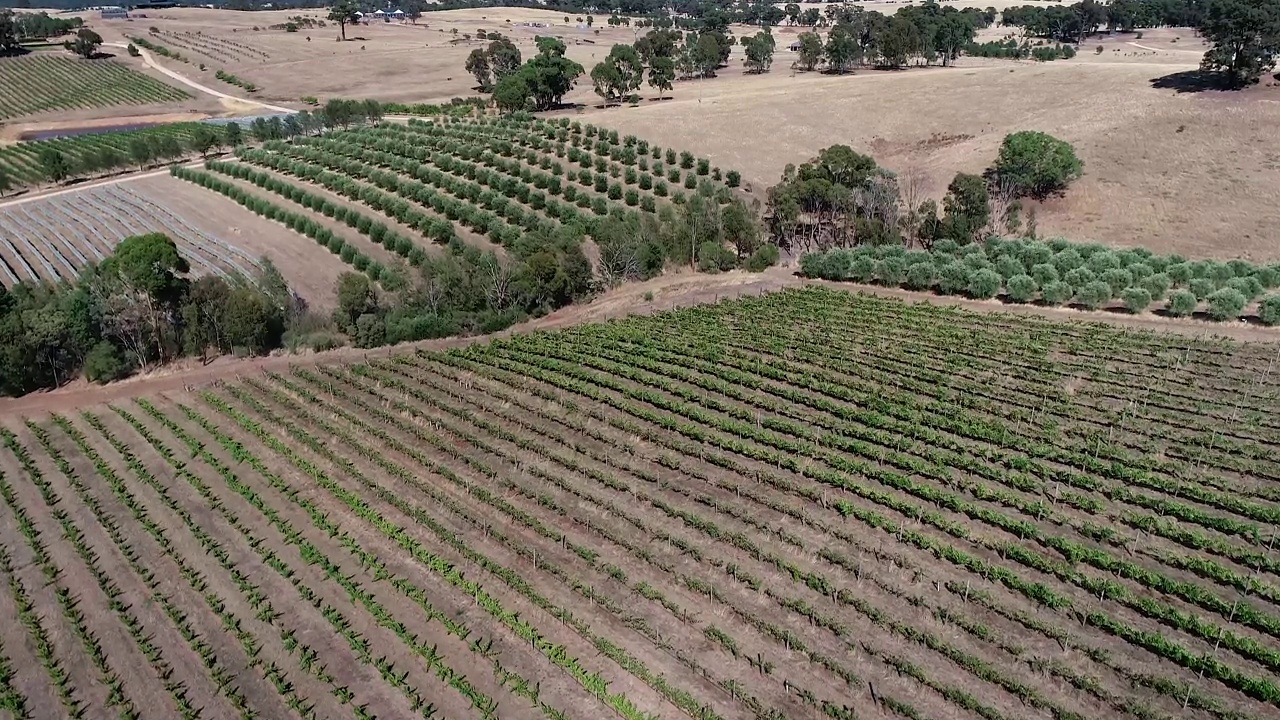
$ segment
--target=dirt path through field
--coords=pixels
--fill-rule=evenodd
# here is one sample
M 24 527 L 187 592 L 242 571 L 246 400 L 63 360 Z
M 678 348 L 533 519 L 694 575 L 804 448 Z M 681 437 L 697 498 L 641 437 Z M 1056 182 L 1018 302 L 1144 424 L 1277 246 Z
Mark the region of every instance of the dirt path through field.
M 159 72 L 172 79 L 203 93 L 223 100 L 242 105 L 250 105 L 274 112 L 291 113 L 296 112 L 289 108 L 269 104 L 235 96 L 213 89 L 189 79 L 182 75 L 159 64 L 147 49 L 137 48 L 145 65 Z M 103 43 L 106 45 L 124 48 L 129 46 L 124 43 Z

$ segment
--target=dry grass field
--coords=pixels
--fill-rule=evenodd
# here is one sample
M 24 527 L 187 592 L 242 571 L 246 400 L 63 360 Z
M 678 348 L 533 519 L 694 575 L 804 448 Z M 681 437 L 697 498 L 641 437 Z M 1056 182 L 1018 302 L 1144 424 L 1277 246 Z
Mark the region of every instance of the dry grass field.
M 1239 95 L 1155 87 L 1157 79 L 1196 69 L 1202 49 L 1189 31 L 1149 31 L 1141 41 L 1124 38 L 1090 41 L 1075 60 L 1046 63 L 962 60 L 958 67 L 888 72 L 863 71 L 849 78 L 790 72 L 791 52 L 779 51 L 772 72 L 762 77 L 742 76 L 740 69 L 712 81 L 677 83 L 673 101 L 642 103 L 638 108 L 588 109 L 581 118 L 664 144 L 678 141 L 701 150 L 723 165 L 740 169 L 756 186 L 776 183 L 785 164 L 803 162 L 831 144 L 846 143 L 899 173 L 915 170 L 928 176 L 930 193 L 939 198 L 956 171 L 978 172 L 990 165 L 1005 134 L 1019 130 L 1042 130 L 1072 142 L 1085 163 L 1085 175 L 1066 194 L 1037 208 L 1040 233 L 1123 246 L 1139 246 L 1196 257 L 1244 257 L 1258 262 L 1280 259 L 1273 229 L 1280 221 L 1280 148 L 1271 137 L 1280 119 L 1280 92 L 1264 86 Z M 779 45 L 786 45 L 791 30 L 783 30 Z
M 1129 36 L 1089 41 L 1075 60 L 1046 63 L 962 60 L 958 67 L 919 69 L 892 73 L 865 71 L 845 77 L 793 73 L 787 44 L 802 28 L 783 28 L 772 72 L 759 77 L 743 74 L 740 48 L 715 80 L 677 83 L 673 98 L 659 104 L 650 88 L 639 107 L 602 109 L 585 79 L 568 97 L 583 118 L 666 145 L 699 148 L 722 166 L 739 168 L 758 189 L 775 183 L 785 164 L 802 162 L 830 144 L 847 143 L 896 171 L 923 173 L 930 194 L 939 198 L 955 171 L 978 172 L 989 166 L 1004 135 L 1020 129 L 1044 130 L 1072 142 L 1087 165 L 1084 177 L 1067 194 L 1037 207 L 1039 232 L 1120 246 L 1138 245 L 1194 257 L 1243 257 L 1257 262 L 1280 259 L 1270 231 L 1280 220 L 1280 150 L 1269 138 L 1280 117 L 1280 92 L 1268 86 L 1233 96 L 1178 86 L 1178 75 L 1195 69 L 1203 49 L 1188 30 L 1148 31 L 1140 42 Z M 291 33 L 266 28 L 296 13 L 288 11 L 247 14 L 199 9 L 164 10 L 130 22 L 97 23 L 108 32 L 144 33 L 151 25 L 168 34 L 197 31 L 251 48 L 233 54 L 190 55 L 208 67 L 166 61 L 166 66 L 233 95 L 243 91 L 212 78 L 222 68 L 260 86 L 257 99 L 296 105 L 300 97 L 367 97 L 404 101 L 436 101 L 473 94 L 472 79 L 462 68 L 467 53 L 485 42 L 459 40 L 482 29 L 508 34 L 527 56 L 538 33 L 562 36 L 572 57 L 589 69 L 616 42 L 631 42 L 635 32 L 598 23 L 591 31 L 577 28 L 576 18 L 546 11 L 495 8 L 426 13 L 417 24 L 376 22 L 348 29 L 351 42 L 339 43 L 334 25 Z M 891 13 L 898 3 L 867 3 L 868 7 Z M 996 39 L 1007 31 L 998 27 L 984 32 L 983 39 Z M 549 29 L 522 26 L 528 22 L 549 23 Z

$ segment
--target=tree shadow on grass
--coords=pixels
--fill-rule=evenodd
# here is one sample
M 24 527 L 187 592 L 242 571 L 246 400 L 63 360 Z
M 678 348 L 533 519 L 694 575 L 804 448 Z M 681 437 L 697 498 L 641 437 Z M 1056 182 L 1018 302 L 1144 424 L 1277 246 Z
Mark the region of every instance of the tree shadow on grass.
M 1188 70 L 1154 78 L 1150 81 L 1153 88 L 1173 90 L 1178 93 L 1197 93 L 1209 91 L 1220 91 L 1224 89 L 1220 76 L 1198 70 Z

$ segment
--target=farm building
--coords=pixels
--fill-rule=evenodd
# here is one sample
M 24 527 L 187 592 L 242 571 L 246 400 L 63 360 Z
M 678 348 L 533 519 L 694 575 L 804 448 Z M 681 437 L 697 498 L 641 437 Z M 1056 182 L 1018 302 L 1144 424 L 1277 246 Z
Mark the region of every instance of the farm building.
M 100 13 L 101 19 L 106 20 L 128 19 L 128 12 L 125 7 L 117 6 L 105 6 L 100 9 Z

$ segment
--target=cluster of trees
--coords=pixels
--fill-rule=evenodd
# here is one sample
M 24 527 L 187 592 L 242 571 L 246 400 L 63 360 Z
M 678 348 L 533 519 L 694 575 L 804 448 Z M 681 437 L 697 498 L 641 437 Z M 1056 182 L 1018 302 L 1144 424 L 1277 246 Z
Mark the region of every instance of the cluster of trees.
M 1034 45 L 1031 41 L 1009 38 L 1002 40 L 983 43 L 970 43 L 964 51 L 968 56 L 1011 59 L 1032 59 L 1043 62 L 1076 57 L 1077 51 L 1073 45 L 1063 43 Z
M 1024 28 L 1028 34 L 1068 43 L 1077 43 L 1103 28 L 1127 32 L 1140 28 L 1163 27 L 1194 27 L 1211 45 L 1202 61 L 1202 70 L 1220 73 L 1226 86 L 1238 88 L 1254 83 L 1264 74 L 1273 69 L 1280 54 L 1280 0 L 1113 0 L 1109 5 L 1093 0 L 1083 0 L 1071 5 L 1009 7 L 1002 13 L 1001 22 L 1006 25 Z
M 495 83 L 516 72 L 522 64 L 522 57 L 518 48 L 508 39 L 496 33 L 486 35 L 491 41 L 486 49 L 473 49 L 465 63 L 465 69 L 475 77 L 478 84 L 477 89 L 483 92 L 492 92 Z
M 74 38 L 63 43 L 64 48 L 86 59 L 90 59 L 96 56 L 103 42 L 103 38 L 93 30 L 83 27 L 76 31 Z
M 80 18 L 63 19 L 50 17 L 47 13 L 15 13 L 11 10 L 0 8 L 0 55 L 13 53 L 21 51 L 20 43 L 25 41 L 44 40 L 65 35 L 81 28 L 84 21 Z
M 76 282 L 57 284 L 19 284 L 9 291 L 0 286 L 0 395 L 18 395 L 63 384 L 83 373 L 92 381 L 104 382 L 183 356 L 208 358 L 211 353 L 240 352 L 258 354 L 279 346 L 291 324 L 307 313 L 305 304 L 291 292 L 280 274 L 266 259 L 254 278 L 208 276 L 193 280 L 187 277 L 189 267 L 172 240 L 161 233 L 125 238 L 101 264 L 86 267 Z
M 509 112 L 527 109 L 546 110 L 556 107 L 585 71 L 582 65 L 565 57 L 566 47 L 563 42 L 553 37 L 538 36 L 535 40 L 538 51 L 536 55 L 496 81 L 493 88 L 493 100 L 500 109 Z
M 939 209 L 937 202 L 923 196 L 924 178 L 914 171 L 898 175 L 878 166 L 874 159 L 842 145 L 831 146 L 798 168 L 788 164 L 780 183 L 768 191 L 767 216 L 774 242 L 798 252 L 859 245 L 918 244 L 926 248 L 943 239 L 966 243 L 1018 230 L 1022 224 L 1020 198 L 1041 198 L 1062 191 L 1082 173 L 1083 165 L 1070 144 L 1041 132 L 1025 131 L 1006 136 L 994 165 L 983 175 L 956 174 Z M 1028 229 L 1034 234 L 1034 217 L 1028 219 Z
M 891 17 L 854 6 L 828 6 L 828 12 L 833 22 L 825 40 L 815 32 L 802 33 L 799 38 L 797 68 L 811 71 L 822 64 L 827 72 L 846 73 L 859 64 L 885 68 L 899 68 L 918 58 L 928 64 L 940 62 L 945 66 L 949 65 L 972 43 L 978 29 L 988 26 L 990 21 L 986 13 L 968 7 L 963 11 L 931 3 L 922 6 L 902 8 Z

